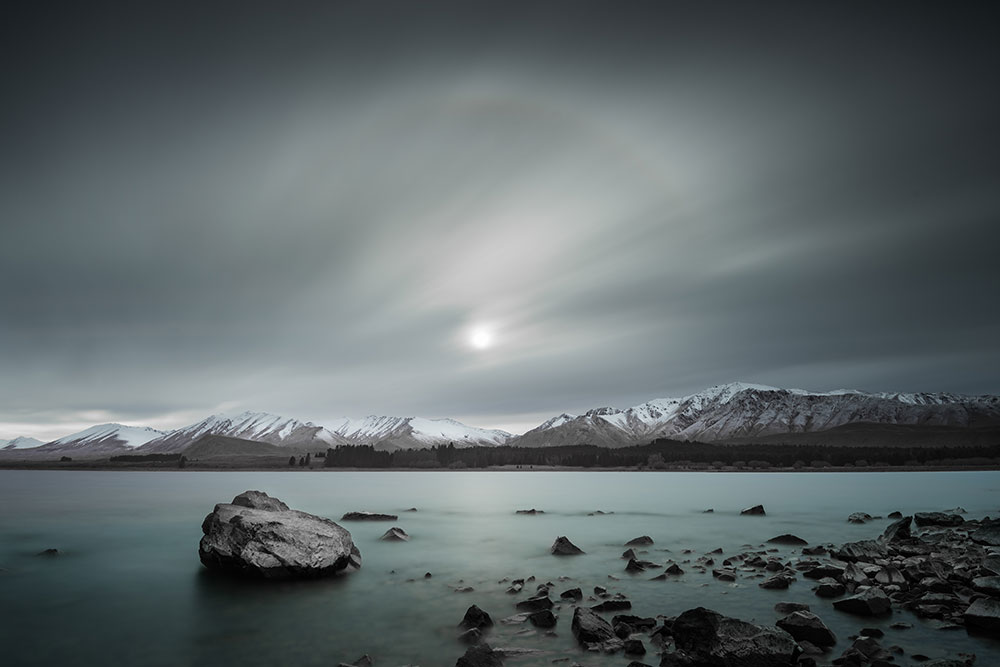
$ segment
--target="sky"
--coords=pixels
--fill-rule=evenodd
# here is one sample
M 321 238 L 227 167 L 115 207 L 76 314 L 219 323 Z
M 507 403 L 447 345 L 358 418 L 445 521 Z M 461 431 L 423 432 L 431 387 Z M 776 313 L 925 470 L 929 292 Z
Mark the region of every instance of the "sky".
M 371 414 L 452 418 L 521 433 L 555 414 L 609 405 L 623 407 L 737 380 L 813 390 L 1000 392 L 1000 243 L 1000 46 L 990 3 L 819 3 L 473 2 L 384 2 L 12 3 L 0 27 L 0 437 L 54 438 L 102 421 L 175 428 L 220 411 L 261 410 L 314 421 Z

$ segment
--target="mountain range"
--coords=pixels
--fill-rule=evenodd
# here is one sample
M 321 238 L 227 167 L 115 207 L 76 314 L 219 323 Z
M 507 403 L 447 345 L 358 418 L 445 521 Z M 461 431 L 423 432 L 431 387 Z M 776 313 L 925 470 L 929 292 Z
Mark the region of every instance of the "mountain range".
M 411 449 L 454 443 L 457 447 L 511 445 L 529 447 L 590 444 L 607 447 L 621 447 L 646 443 L 657 438 L 709 442 L 745 442 L 757 439 L 820 433 L 851 424 L 897 425 L 914 428 L 961 429 L 1000 425 L 1000 396 L 968 396 L 946 393 L 869 393 L 853 390 L 817 392 L 732 382 L 679 398 L 660 398 L 626 409 L 607 407 L 594 408 L 581 415 L 560 414 L 519 436 L 502 431 L 472 427 L 451 419 L 373 416 L 360 419 L 341 418 L 324 426 L 266 413 L 246 412 L 236 415 L 214 414 L 194 424 L 168 432 L 116 424 L 101 424 L 44 444 L 33 445 L 23 437 L 0 445 L 0 457 L 33 458 L 57 454 L 87 458 L 126 453 L 178 453 L 210 435 L 252 441 L 297 451 L 318 451 L 344 444 L 371 445 L 380 450 Z

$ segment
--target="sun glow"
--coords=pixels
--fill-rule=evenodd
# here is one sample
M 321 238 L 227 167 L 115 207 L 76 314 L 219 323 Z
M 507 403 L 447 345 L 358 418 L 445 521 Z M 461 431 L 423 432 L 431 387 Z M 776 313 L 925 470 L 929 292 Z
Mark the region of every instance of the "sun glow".
M 494 339 L 492 333 L 487 329 L 483 327 L 477 327 L 470 332 L 469 343 L 474 349 L 481 350 L 487 349 L 493 345 Z

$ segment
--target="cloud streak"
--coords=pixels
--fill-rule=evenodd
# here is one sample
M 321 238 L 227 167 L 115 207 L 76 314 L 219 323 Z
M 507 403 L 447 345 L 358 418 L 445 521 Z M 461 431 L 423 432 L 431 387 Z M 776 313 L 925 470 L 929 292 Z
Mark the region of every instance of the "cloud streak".
M 803 387 L 997 392 L 999 315 L 990 305 L 999 276 L 996 268 L 1000 94 L 990 82 L 1000 57 L 981 7 L 930 13 L 870 10 L 861 28 L 850 7 L 733 8 L 724 14 L 635 2 L 626 9 L 599 3 L 428 6 L 321 3 L 300 14 L 247 6 L 235 20 L 221 8 L 67 8 L 53 15 L 23 13 L 6 25 L 3 80 L 13 102 L 3 110 L 0 165 L 0 369 L 0 438 L 48 432 L 94 411 L 118 420 L 170 427 L 226 404 L 318 420 L 372 413 L 464 417 L 484 426 L 524 425 L 540 414 L 635 403 L 735 379 Z M 497 345 L 478 352 L 467 345 L 469 327 L 490 325 Z

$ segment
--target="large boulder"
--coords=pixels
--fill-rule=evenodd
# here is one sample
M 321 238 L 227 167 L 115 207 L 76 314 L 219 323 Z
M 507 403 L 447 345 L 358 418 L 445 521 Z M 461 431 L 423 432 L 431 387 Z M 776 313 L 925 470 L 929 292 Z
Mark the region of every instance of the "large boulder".
M 235 497 L 231 504 L 218 504 L 202 523 L 203 535 L 199 547 L 199 556 L 205 567 L 256 577 L 276 579 L 321 577 L 359 568 L 361 564 L 361 557 L 348 531 L 331 520 L 288 508 L 286 504 L 259 491 L 247 491 Z
M 807 641 L 817 646 L 822 647 L 833 646 L 836 642 L 835 635 L 823 622 L 819 617 L 808 611 L 794 611 L 776 622 L 776 626 L 786 631 L 797 641 Z
M 789 634 L 779 629 L 758 625 L 734 618 L 727 617 L 708 609 L 699 607 L 684 612 L 672 623 L 671 632 L 681 660 L 677 663 L 711 667 L 784 667 L 794 665 L 801 650 Z
M 880 588 L 871 587 L 855 595 L 835 601 L 832 605 L 838 610 L 857 615 L 868 616 L 878 616 L 891 614 L 891 603 L 889 598 Z

